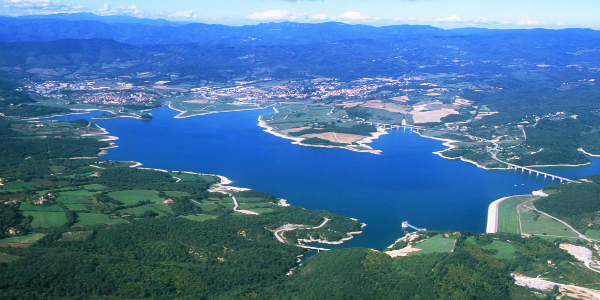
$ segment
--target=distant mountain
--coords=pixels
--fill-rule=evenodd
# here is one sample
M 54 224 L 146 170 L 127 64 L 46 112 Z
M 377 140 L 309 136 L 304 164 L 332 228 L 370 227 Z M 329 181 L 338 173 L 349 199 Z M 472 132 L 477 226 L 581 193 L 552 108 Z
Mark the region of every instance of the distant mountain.
M 170 26 L 186 24 L 191 22 L 176 22 L 163 19 L 157 19 L 139 18 L 127 15 L 120 15 L 102 16 L 91 13 L 58 13 L 60 14 L 40 15 L 30 15 L 14 17 L 15 19 L 24 20 L 54 20 L 77 21 L 98 21 L 109 24 L 122 23 L 128 23 L 141 24 L 153 26 Z
M 415 26 L 405 25 L 378 27 L 363 25 L 352 25 L 333 22 L 314 24 L 284 22 L 235 27 L 231 26 L 197 23 L 182 24 L 163 20 L 142 19 L 126 16 L 99 16 L 92 14 L 59 14 L 47 16 L 8 17 L 0 17 L 0 42 L 48 41 L 66 39 L 81 39 L 98 38 L 113 39 L 117 41 L 132 44 L 177 44 L 190 43 L 276 45 L 303 44 L 318 43 L 367 38 L 377 40 L 388 40 L 398 35 L 429 34 L 446 34 L 444 30 L 430 26 Z
M 172 72 L 209 79 L 222 78 L 234 78 L 236 74 L 267 74 L 272 77 L 291 78 L 308 74 L 348 79 L 377 76 L 396 76 L 413 72 L 476 74 L 501 74 L 513 71 L 512 67 L 527 64 L 533 68 L 545 68 L 600 64 L 600 31 L 585 29 L 548 30 L 544 29 L 518 30 L 495 30 L 472 28 L 445 30 L 430 26 L 402 25 L 378 27 L 331 22 L 315 24 L 285 22 L 243 26 L 238 27 L 197 23 L 178 24 L 162 20 L 166 25 L 146 25 L 142 19 L 130 17 L 102 17 L 90 14 L 15 17 L 0 17 L 0 67 L 24 69 L 41 68 L 54 69 L 56 74 L 94 70 L 99 73 L 122 74 L 140 71 Z M 110 23 L 106 20 L 133 20 L 128 23 Z

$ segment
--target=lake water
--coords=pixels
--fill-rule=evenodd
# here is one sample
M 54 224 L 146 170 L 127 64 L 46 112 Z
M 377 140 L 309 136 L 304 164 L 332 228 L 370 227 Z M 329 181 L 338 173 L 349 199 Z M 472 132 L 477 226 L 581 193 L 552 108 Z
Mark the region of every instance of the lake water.
M 111 149 L 101 158 L 108 160 L 131 160 L 143 163 L 144 167 L 217 174 L 224 175 L 234 182 L 232 185 L 271 193 L 278 197 L 287 199 L 290 204 L 312 209 L 323 209 L 357 218 L 368 225 L 362 234 L 338 247 L 367 247 L 382 250 L 404 234 L 400 224 L 406 220 L 415 226 L 435 230 L 469 230 L 479 232 L 485 232 L 488 205 L 496 199 L 511 195 L 528 194 L 550 183 L 549 179 L 512 170 L 488 171 L 458 160 L 447 160 L 431 153 L 445 148 L 440 141 L 425 138 L 400 130 L 382 136 L 371 144 L 376 149 L 384 150 L 381 155 L 354 152 L 344 149 L 317 148 L 294 145 L 290 141 L 267 133 L 256 124 L 259 115 L 272 113 L 272 108 L 258 110 L 216 114 L 180 119 L 172 118 L 178 113 L 165 107 L 152 111 L 154 118 L 150 121 L 125 118 L 93 121 L 121 139 L 116 142 L 118 148 Z M 573 178 L 600 173 L 600 158 L 592 158 L 593 164 L 581 167 L 544 168 L 544 170 L 569 178 Z M 56 119 L 61 120 L 88 119 L 102 112 L 94 112 L 84 115 L 73 115 Z

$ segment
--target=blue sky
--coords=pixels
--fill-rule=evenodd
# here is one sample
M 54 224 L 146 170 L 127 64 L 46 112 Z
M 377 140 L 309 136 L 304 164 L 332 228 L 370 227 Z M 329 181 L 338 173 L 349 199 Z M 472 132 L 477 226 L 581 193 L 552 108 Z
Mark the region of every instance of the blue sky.
M 596 0 L 411 0 L 225 0 L 218 1 L 198 0 L 179 0 L 175 1 L 153 0 L 121 0 L 117 1 L 97 0 L 0 0 L 0 14 L 9 15 L 46 14 L 60 12 L 90 12 L 103 15 L 125 14 L 141 17 L 236 25 L 286 21 L 307 22 L 317 22 L 334 21 L 358 24 L 368 24 L 378 26 L 398 24 L 426 24 L 444 28 L 451 28 L 472 26 L 494 28 L 527 28 L 538 27 L 553 28 L 584 27 L 600 29 L 600 1 Z

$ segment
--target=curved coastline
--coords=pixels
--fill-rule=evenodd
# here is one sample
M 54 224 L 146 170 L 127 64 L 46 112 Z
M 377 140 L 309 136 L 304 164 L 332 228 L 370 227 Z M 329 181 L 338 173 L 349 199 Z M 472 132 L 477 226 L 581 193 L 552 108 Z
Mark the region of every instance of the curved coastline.
M 258 106 L 254 108 L 240 109 L 236 110 L 218 111 L 208 112 L 204 113 L 200 113 L 187 116 L 181 116 L 188 112 L 183 110 L 177 109 L 172 106 L 172 102 L 169 101 L 167 104 L 168 107 L 173 110 L 178 112 L 180 113 L 173 118 L 180 119 L 197 116 L 198 116 L 221 113 L 233 112 L 246 111 L 262 109 L 270 107 L 276 104 L 271 105 L 266 107 L 262 107 Z
M 301 142 L 305 139 L 303 138 L 286 135 L 277 131 L 271 126 L 268 125 L 267 122 L 262 119 L 262 114 L 258 119 L 258 126 L 265 129 L 264 131 L 273 135 L 286 139 L 293 140 L 292 144 L 303 146 L 311 147 L 328 148 L 336 148 L 345 149 L 357 152 L 363 152 L 368 153 L 379 154 L 383 151 L 379 150 L 375 150 L 371 147 L 365 144 L 369 143 L 383 135 L 388 133 L 385 129 L 379 128 L 373 133 L 369 136 L 357 141 L 357 144 L 368 149 L 366 150 L 357 149 L 350 146 L 337 146 L 317 145 L 305 144 Z M 275 107 L 275 111 L 277 111 Z

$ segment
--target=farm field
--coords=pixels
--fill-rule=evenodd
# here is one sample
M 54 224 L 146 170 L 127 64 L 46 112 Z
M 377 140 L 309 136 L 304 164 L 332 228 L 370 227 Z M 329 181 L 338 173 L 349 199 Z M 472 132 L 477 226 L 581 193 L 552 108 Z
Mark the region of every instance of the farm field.
M 412 246 L 415 248 L 422 250 L 412 254 L 414 255 L 427 254 L 431 253 L 444 252 L 451 252 L 454 248 L 455 243 L 457 239 L 449 238 L 445 238 L 441 235 L 438 235 L 431 238 L 425 240 Z
M 189 196 L 190 194 L 185 192 L 175 191 L 165 191 L 165 194 L 169 197 L 178 197 Z
M 121 214 L 140 215 L 147 211 L 152 211 L 156 212 L 160 216 L 164 216 L 166 215 L 163 211 L 156 209 L 153 205 L 149 204 L 149 205 L 138 206 L 136 207 L 123 209 L 118 211 Z
M 117 200 L 122 202 L 126 205 L 131 205 L 136 204 L 140 201 L 144 201 L 149 200 L 152 202 L 157 202 L 165 200 L 157 196 L 158 192 L 149 190 L 127 190 L 125 191 L 120 191 L 108 193 L 108 197 L 109 196 Z
M 108 215 L 97 213 L 78 213 L 78 217 L 79 221 L 74 225 L 77 226 L 95 225 L 100 224 L 112 224 L 123 223 L 127 221 L 121 218 L 111 219 Z
M 43 233 L 29 233 L 29 234 L 21 236 L 17 236 L 11 237 L 4 239 L 2 239 L 2 242 L 13 243 L 32 244 L 36 242 L 38 240 L 45 236 L 45 234 Z
M 216 218 L 219 216 L 207 214 L 199 214 L 197 215 L 193 215 L 183 216 L 183 218 L 184 218 L 195 221 L 203 221 Z
M 12 182 L 5 183 L 2 185 L 0 185 L 0 191 L 14 191 L 35 186 L 34 184 L 29 182 L 15 181 L 10 181 Z
M 103 185 L 97 184 L 89 184 L 82 187 L 86 190 L 103 190 L 107 189 L 107 187 Z
M 24 216 L 33 216 L 33 220 L 31 224 L 32 228 L 42 228 L 57 227 L 61 226 L 67 222 L 67 219 L 64 212 L 52 212 L 30 211 L 24 211 Z
M 24 211 L 41 212 L 60 212 L 64 214 L 64 209 L 57 205 L 34 205 L 28 202 L 24 202 L 20 204 L 20 209 Z

